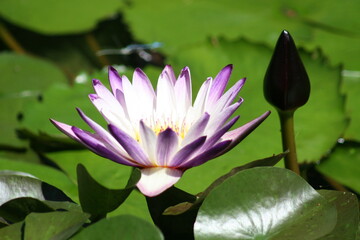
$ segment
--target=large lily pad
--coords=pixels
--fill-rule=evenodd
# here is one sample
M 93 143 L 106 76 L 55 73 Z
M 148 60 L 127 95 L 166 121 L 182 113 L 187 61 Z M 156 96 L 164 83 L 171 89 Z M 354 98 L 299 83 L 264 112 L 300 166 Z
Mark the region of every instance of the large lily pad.
M 98 21 L 115 14 L 123 5 L 123 1 L 112 0 L 84 2 L 83 0 L 77 0 L 65 2 L 61 1 L 51 1 L 51 2 L 44 0 L 28 1 L 14 0 L 5 0 L 0 2 L 0 15 L 9 21 L 22 27 L 45 34 L 65 34 L 83 32 L 90 30 L 95 27 Z
M 337 212 L 335 206 L 315 191 L 306 181 L 289 170 L 277 168 L 260 167 L 242 171 L 226 180 L 209 194 L 200 208 L 194 227 L 195 238 L 198 240 L 204 239 L 208 240 L 213 239 L 276 239 L 280 240 L 285 239 L 301 240 L 303 239 L 312 240 L 324 236 L 333 230 L 337 219 Z
M 0 96 L 0 122 L 2 128 L 0 136 L 0 145 L 18 146 L 22 144 L 17 138 L 15 132 L 15 128 L 18 127 L 21 118 L 22 120 L 24 103 L 34 102 L 38 102 L 41 98 L 43 91 L 50 85 L 56 82 L 61 82 L 65 83 L 66 79 L 62 72 L 55 66 L 53 64 L 37 58 L 9 53 L 2 53 L 0 56 L 0 70 L 1 74 L 0 83 L 1 83 Z

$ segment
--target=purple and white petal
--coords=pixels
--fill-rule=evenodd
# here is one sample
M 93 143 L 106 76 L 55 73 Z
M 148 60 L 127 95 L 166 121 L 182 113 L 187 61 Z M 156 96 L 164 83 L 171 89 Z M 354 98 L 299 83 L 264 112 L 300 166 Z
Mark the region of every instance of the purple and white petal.
M 230 106 L 224 109 L 223 111 L 216 114 L 211 115 L 210 121 L 209 122 L 205 130 L 205 135 L 212 135 L 222 127 L 225 123 L 233 114 L 238 108 L 241 105 L 242 101 L 240 100 L 241 101 L 237 102 Z
M 115 109 L 108 105 L 108 104 L 104 99 L 100 98 L 95 94 L 90 94 L 89 97 L 94 106 L 95 106 L 107 122 L 107 123 L 115 125 L 120 128 L 122 129 L 129 134 L 133 136 L 134 135 L 134 131 L 133 126 L 132 126 L 127 118 L 121 108 L 119 108 Z
M 210 114 L 215 113 L 221 112 L 222 110 L 232 104 L 232 103 L 237 96 L 239 92 L 244 84 L 246 80 L 245 78 L 238 80 L 223 96 L 222 94 L 221 98 L 213 105 L 208 106 L 207 110 L 208 110 Z
M 181 178 L 183 172 L 177 169 L 170 168 L 156 167 L 146 168 L 141 169 L 141 177 L 137 185 L 140 191 L 145 195 L 149 197 L 153 197 L 158 195 L 172 186 Z
M 185 115 L 192 103 L 192 97 L 191 80 L 190 71 L 188 67 L 185 67 L 181 72 L 175 84 L 174 90 L 175 92 L 175 97 L 177 106 L 177 110 L 178 118 L 184 117 Z
M 259 117 L 238 128 L 228 132 L 223 135 L 222 139 L 225 140 L 232 140 L 232 142 L 229 146 L 226 152 L 230 150 L 234 147 L 242 140 L 254 130 L 269 116 L 271 112 L 267 111 Z
M 225 140 L 227 141 L 223 141 L 216 144 L 204 152 L 189 160 L 179 165 L 178 168 L 182 168 L 187 169 L 197 166 L 198 166 L 210 160 L 215 158 L 215 157 L 219 156 L 218 154 L 226 150 L 229 145 L 231 144 L 231 140 Z
M 81 143 L 81 141 L 72 130 L 72 126 L 59 122 L 53 119 L 50 119 L 51 123 L 59 130 L 65 134 L 69 137 Z
M 110 132 L 114 137 L 131 157 L 136 162 L 140 165 L 146 167 L 152 166 L 152 164 L 148 157 L 139 144 L 136 140 L 120 129 L 118 128 L 114 125 L 110 124 L 108 127 Z
M 122 79 L 119 75 L 116 69 L 110 66 L 108 68 L 108 77 L 112 91 L 115 97 L 117 97 L 117 90 L 121 90 L 119 91 L 123 92 L 122 83 Z
M 233 66 L 230 64 L 223 68 L 214 79 L 210 90 L 209 97 L 207 102 L 206 111 L 208 107 L 214 104 L 222 95 L 225 89 L 231 74 Z
M 210 115 L 209 114 L 205 112 L 201 117 L 201 118 L 196 121 L 190 128 L 186 134 L 184 138 L 181 143 L 181 146 L 184 146 L 188 144 L 200 136 L 202 136 L 205 129 L 209 121 L 210 117 Z
M 109 90 L 102 84 L 100 80 L 94 79 L 93 80 L 93 86 L 95 91 L 98 96 L 99 97 L 103 99 L 107 102 L 107 104 L 114 108 L 122 108 L 122 107 L 119 102 Z
M 170 65 L 166 65 L 164 69 L 159 77 L 160 78 L 165 79 L 165 80 L 170 82 L 173 85 L 175 85 L 176 79 L 175 74 L 173 69 Z
M 236 116 L 228 122 L 221 128 L 215 132 L 211 135 L 207 137 L 207 141 L 205 143 L 202 147 L 200 151 L 206 151 L 219 141 L 222 137 L 236 122 L 239 118 L 241 116 Z
M 133 88 L 136 93 L 137 101 L 140 106 L 141 104 L 141 108 L 143 112 L 146 116 L 151 115 L 154 108 L 154 102 L 156 98 L 156 96 L 152 85 L 150 81 L 146 75 L 141 69 L 137 68 L 134 73 L 133 78 Z
M 98 155 L 116 162 L 125 165 L 139 167 L 140 165 L 130 159 L 127 159 L 122 157 L 118 154 L 111 149 L 113 148 L 111 148 L 96 135 L 78 128 L 76 127 L 72 127 L 73 131 L 83 144 L 91 150 Z
M 172 116 L 175 109 L 176 104 L 175 97 L 174 89 L 174 85 L 171 81 L 171 80 L 165 77 L 162 77 L 163 73 L 162 73 L 158 80 L 156 97 L 156 114 L 155 118 L 160 119 L 166 119 Z
M 109 145 L 110 145 L 114 152 L 118 153 L 120 156 L 124 157 L 129 158 L 128 154 L 127 153 L 114 137 L 107 131 L 102 127 L 87 116 L 78 108 L 77 109 L 77 110 L 82 119 L 94 130 L 99 137 Z
M 153 130 L 146 126 L 144 122 L 141 119 L 139 129 L 140 139 L 139 141 L 142 147 L 147 154 L 150 162 L 155 166 L 157 165 L 156 156 L 156 149 L 157 137 Z
M 168 164 L 176 152 L 178 148 L 179 144 L 178 138 L 179 138 L 176 132 L 174 132 L 171 128 L 167 128 L 167 129 L 159 133 L 158 138 L 157 136 L 156 153 L 157 162 L 158 166 L 168 166 Z
M 204 136 L 197 138 L 197 139 L 183 147 L 177 152 L 168 165 L 170 167 L 176 167 L 180 165 L 181 163 L 185 162 L 189 159 L 193 157 L 193 156 L 200 148 L 205 142 L 206 140 L 206 136 Z
M 209 93 L 210 87 L 211 89 L 212 79 L 210 78 L 208 78 L 202 85 L 195 99 L 192 110 L 190 108 L 189 115 L 191 115 L 187 118 L 191 121 L 190 122 L 197 118 L 201 116 L 204 111 L 205 113 L 205 106 Z

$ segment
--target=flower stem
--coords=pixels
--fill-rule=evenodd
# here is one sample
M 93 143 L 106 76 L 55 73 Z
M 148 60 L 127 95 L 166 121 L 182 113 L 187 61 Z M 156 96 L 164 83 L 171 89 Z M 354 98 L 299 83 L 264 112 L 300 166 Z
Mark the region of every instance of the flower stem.
M 15 38 L 8 30 L 5 26 L 5 25 L 0 22 L 0 37 L 4 42 L 7 46 L 15 52 L 21 54 L 28 54 L 27 52 Z
M 296 148 L 294 130 L 294 120 L 293 118 L 294 114 L 294 110 L 291 110 L 287 111 L 278 111 L 280 119 L 283 148 L 284 151 L 289 151 L 289 152 L 285 157 L 285 167 L 290 170 L 291 170 L 297 174 L 300 175 L 299 165 L 298 164 L 297 159 Z
M 101 49 L 100 45 L 95 37 L 92 33 L 88 33 L 85 35 L 85 39 L 88 45 L 93 52 L 97 57 L 99 61 L 102 66 L 106 66 L 110 65 L 110 62 L 106 56 L 100 56 L 96 55 L 97 52 L 101 50 Z

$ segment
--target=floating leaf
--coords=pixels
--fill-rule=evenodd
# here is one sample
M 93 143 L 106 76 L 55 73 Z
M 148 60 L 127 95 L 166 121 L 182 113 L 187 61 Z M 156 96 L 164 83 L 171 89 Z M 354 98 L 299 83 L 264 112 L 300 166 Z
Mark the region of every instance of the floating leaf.
M 242 171 L 225 181 L 211 192 L 204 201 L 199 211 L 194 227 L 195 236 L 197 240 L 205 239 L 207 240 L 214 239 L 279 239 L 308 240 L 317 239 L 331 232 L 336 224 L 337 215 L 335 206 L 319 194 L 303 179 L 291 171 L 284 169 L 270 167 L 260 167 Z
M 0 111 L 7 114 L 0 114 L 0 124 L 3 126 L 0 137 L 0 145 L 5 145 L 16 146 L 23 145 L 18 140 L 15 134 L 15 128 L 19 126 L 19 122 L 23 116 L 23 106 L 25 102 L 38 102 L 41 97 L 44 90 L 53 83 L 58 82 L 66 82 L 66 79 L 62 72 L 49 62 L 36 58 L 22 55 L 18 55 L 11 53 L 0 53 L 0 67 L 1 77 L 0 82 L 2 87 L 0 90 Z M 5 2 L 1 1 L 0 5 Z
M 192 202 L 183 202 L 165 209 L 163 215 L 176 215 L 181 214 L 189 210 L 195 208 L 193 207 L 199 208 L 203 201 L 210 192 L 224 181 L 230 177 L 241 171 L 252 168 L 256 167 L 265 166 L 273 166 L 279 162 L 287 153 L 287 152 L 274 156 L 258 160 L 253 161 L 242 166 L 234 168 L 228 173 L 218 178 L 208 187 L 202 192 L 197 195 L 196 201 Z
M 360 71 L 354 72 L 344 70 L 343 73 L 346 76 L 343 78 L 342 89 L 346 95 L 345 104 L 347 114 L 349 118 L 349 125 L 346 130 L 344 136 L 348 140 L 353 140 L 360 141 L 360 113 L 359 109 L 360 95 L 358 94 L 360 91 Z M 359 45 L 360 47 L 360 42 Z
M 22 240 L 22 234 L 23 222 L 19 222 L 19 223 L 12 224 L 6 227 L 0 228 L 0 235 L 2 239 L 3 240 Z
M 360 144 L 356 143 L 346 143 L 337 145 L 333 152 L 325 159 L 320 164 L 316 166 L 316 169 L 325 175 L 332 178 L 342 184 L 343 184 L 360 193 L 360 182 L 359 178 L 360 168 Z
M 43 200 L 44 198 L 41 188 L 41 181 L 28 174 L 24 173 L 9 171 L 0 171 L 0 193 L 1 191 L 0 200 L 0 205 L 12 199 L 22 197 L 31 197 Z
M 151 3 L 145 0 L 134 0 L 124 11 L 125 18 L 136 39 L 146 42 L 162 41 L 164 45 L 164 50 L 175 55 L 188 48 L 211 37 L 216 44 L 216 38 L 221 36 L 229 40 L 243 38 L 273 47 L 279 32 L 284 29 L 290 30 L 299 47 L 303 46 L 311 50 L 321 47 L 326 55 L 332 59 L 334 64 L 345 63 L 345 68 L 353 70 L 360 70 L 358 64 L 360 57 L 360 21 L 354 19 L 360 6 L 360 2 L 355 0 L 346 1 L 340 8 L 337 0 L 329 0 L 326 5 L 320 2 L 289 0 L 291 1 L 276 0 L 269 2 L 265 0 L 245 1 L 235 1 L 229 0 L 221 1 L 209 1 L 205 0 L 191 1 L 176 0 L 172 1 L 163 0 L 158 3 L 155 15 Z
M 47 239 L 56 240 L 66 240 L 71 236 L 86 222 L 88 218 L 88 214 L 84 213 L 74 212 L 50 212 L 48 213 L 31 213 L 26 217 L 25 222 L 24 239 L 29 240 Z
M 337 209 L 337 223 L 333 231 L 329 234 L 319 239 L 322 240 L 336 240 L 340 239 L 349 240 L 356 239 L 357 232 L 359 223 L 359 206 L 357 196 L 354 194 L 349 192 L 345 192 L 326 190 L 319 190 L 318 192 L 323 196 L 330 202 L 334 203 Z
M 38 199 L 34 198 L 26 197 L 22 197 L 20 198 L 13 199 L 5 203 L 0 206 L 0 216 L 7 220 L 8 221 L 13 222 L 11 223 L 18 222 L 24 220 L 27 215 L 33 212 L 51 212 L 55 210 Z
M 0 170 L 6 170 L 19 171 L 23 172 L 28 173 L 38 178 L 42 181 L 47 183 L 57 188 L 62 190 L 67 196 L 76 201 L 77 199 L 77 187 L 75 184 L 75 180 L 73 181 L 67 176 L 64 173 L 53 168 L 42 165 L 19 161 L 9 160 L 11 159 L 0 158 Z M 42 188 L 41 183 L 39 183 L 39 192 Z M 34 179 L 38 182 L 41 181 Z M 2 195 L 0 195 L 1 200 Z M 29 197 L 34 197 L 33 195 Z M 18 188 L 13 188 L 16 189 Z
M 54 1 L 50 3 L 45 0 L 39 0 L 31 2 L 16 0 L 3 0 L 0 4 L 0 15 L 12 23 L 31 30 L 46 34 L 66 34 L 84 32 L 93 29 L 98 21 L 115 14 L 123 5 L 123 1 L 110 0 L 100 1 L 98 0 L 86 3 L 81 0 L 75 0 L 70 2 Z M 48 6 L 51 3 L 51 8 L 44 8 L 44 6 Z M 65 13 L 67 17 L 63 17 Z
M 143 240 L 160 240 L 164 239 L 160 231 L 156 227 L 152 225 L 148 222 L 136 217 L 127 215 L 121 215 L 123 216 L 118 216 L 101 220 L 97 222 L 86 228 L 72 238 L 74 240 L 96 240 L 100 239 L 115 240 L 120 239 Z

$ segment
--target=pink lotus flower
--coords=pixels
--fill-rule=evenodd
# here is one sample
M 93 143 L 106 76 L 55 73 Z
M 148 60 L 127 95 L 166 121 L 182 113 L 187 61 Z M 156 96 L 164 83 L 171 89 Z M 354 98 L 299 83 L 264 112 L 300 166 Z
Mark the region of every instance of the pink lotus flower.
M 221 70 L 215 79 L 209 78 L 203 83 L 193 104 L 190 71 L 188 67 L 183 68 L 177 80 L 171 66 L 166 66 L 159 77 L 156 92 L 144 72 L 138 68 L 134 72 L 132 84 L 126 76 L 120 77 L 114 68 L 109 67 L 109 80 L 112 89 L 112 93 L 98 80 L 93 80 L 93 84 L 96 94 L 89 95 L 92 102 L 108 123 L 108 131 L 88 117 L 79 109 L 77 109 L 81 117 L 90 127 L 94 133 L 83 130 L 51 119 L 52 123 L 65 134 L 81 143 L 98 155 L 121 164 L 141 168 L 141 178 L 136 185 L 145 196 L 155 196 L 161 193 L 176 183 L 187 169 L 200 165 L 227 152 L 235 146 L 260 124 L 271 112 L 266 113 L 239 128 L 229 131 L 240 116 L 230 118 L 244 100 L 240 98 L 235 100 L 246 79 L 241 79 L 224 94 L 224 91 L 232 71 L 232 65 L 228 65 Z

